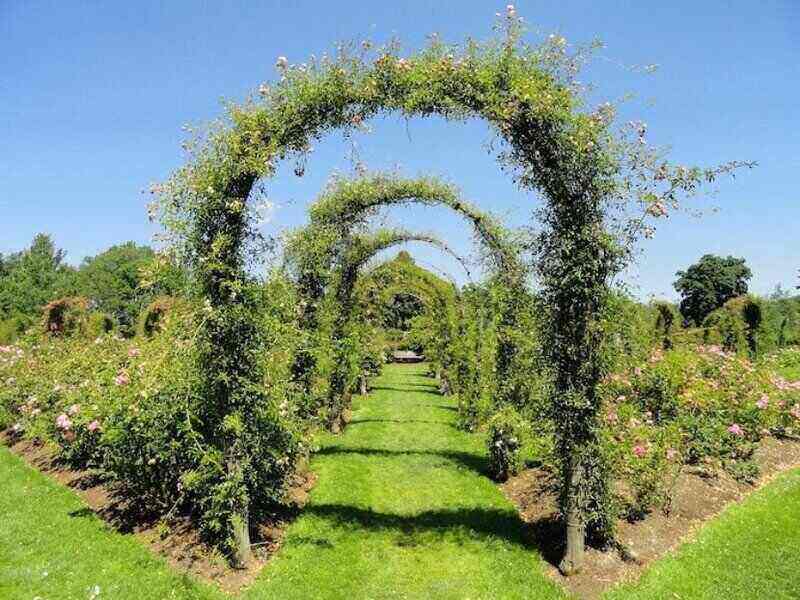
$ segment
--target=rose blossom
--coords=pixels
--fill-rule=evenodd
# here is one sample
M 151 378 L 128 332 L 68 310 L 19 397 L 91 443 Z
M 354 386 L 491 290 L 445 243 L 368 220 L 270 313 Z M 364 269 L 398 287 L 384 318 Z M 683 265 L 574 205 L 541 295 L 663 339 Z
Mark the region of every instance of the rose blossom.
M 632 450 L 634 455 L 640 458 L 646 455 L 647 453 L 647 448 L 641 445 L 635 445 Z
M 733 435 L 740 437 L 744 436 L 744 432 L 740 425 L 736 423 L 732 423 L 728 428 L 727 431 Z
M 132 358 L 140 356 L 141 353 L 139 349 L 134 347 L 135 348 L 130 348 L 128 352 L 128 356 Z
M 87 429 L 91 432 L 95 432 L 96 431 L 100 428 L 100 424 L 98 420 L 94 420 L 87 425 Z
M 67 431 L 71 428 L 72 424 L 71 420 L 69 418 L 66 414 L 63 413 L 56 418 L 56 426 L 60 429 Z
M 763 410 L 767 408 L 769 404 L 769 399 L 767 395 L 763 394 L 760 399 L 756 402 L 756 406 L 760 409 Z
M 130 383 L 130 379 L 127 373 L 123 371 L 116 376 L 114 380 L 115 384 L 119 386 L 126 385 Z

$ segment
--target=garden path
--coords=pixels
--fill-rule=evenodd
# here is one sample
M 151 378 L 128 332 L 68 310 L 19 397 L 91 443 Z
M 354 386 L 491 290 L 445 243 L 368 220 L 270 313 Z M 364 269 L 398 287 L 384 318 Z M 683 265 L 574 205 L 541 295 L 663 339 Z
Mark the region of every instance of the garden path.
M 353 417 L 342 436 L 325 436 L 310 465 L 319 477 L 309 503 L 288 531 L 283 545 L 245 597 L 250 598 L 371 598 L 560 598 L 564 595 L 543 575 L 543 563 L 535 549 L 522 540 L 523 525 L 514 509 L 486 474 L 486 453 L 481 438 L 456 429 L 456 400 L 438 394 L 435 380 L 426 376 L 425 364 L 387 365 L 382 376 L 375 380 L 370 396 L 355 399 Z

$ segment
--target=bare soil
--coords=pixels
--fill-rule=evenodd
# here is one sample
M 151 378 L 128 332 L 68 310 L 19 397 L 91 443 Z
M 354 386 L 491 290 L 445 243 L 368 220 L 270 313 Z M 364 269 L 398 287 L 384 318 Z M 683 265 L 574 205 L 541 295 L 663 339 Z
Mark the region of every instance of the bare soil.
M 564 548 L 554 542 L 563 538 L 563 526 L 558 517 L 554 482 L 548 473 L 537 469 L 528 469 L 500 486 L 504 493 L 517 507 L 528 528 L 527 537 L 541 552 L 546 561 L 548 574 L 577 597 L 589 600 L 599 598 L 603 592 L 620 582 L 636 581 L 650 563 L 673 551 L 684 542 L 691 540 L 701 525 L 716 516 L 727 506 L 742 499 L 783 471 L 800 466 L 800 441 L 767 438 L 756 452 L 755 461 L 759 465 L 761 474 L 755 485 L 739 483 L 726 473 L 689 467 L 678 477 L 670 513 L 666 515 L 661 511 L 654 511 L 641 520 L 634 522 L 623 520 L 618 521 L 618 540 L 631 554 L 625 561 L 617 549 L 588 548 L 584 568 L 579 574 L 566 578 L 556 569 Z
M 300 509 L 308 501 L 308 493 L 317 480 L 311 471 L 295 476 L 288 494 L 289 507 L 282 513 L 271 516 L 269 520 L 259 524 L 252 533 L 254 557 L 245 569 L 233 569 L 222 555 L 203 542 L 197 529 L 187 516 L 178 516 L 166 522 L 159 515 L 147 514 L 131 500 L 124 497 L 111 485 L 94 472 L 73 470 L 57 460 L 54 451 L 47 446 L 15 438 L 8 432 L 0 433 L 0 442 L 34 468 L 75 492 L 88 505 L 80 514 L 93 513 L 103 520 L 113 529 L 121 533 L 133 535 L 153 551 L 164 558 L 174 569 L 215 585 L 227 593 L 237 593 L 249 585 L 280 546 L 286 529 Z

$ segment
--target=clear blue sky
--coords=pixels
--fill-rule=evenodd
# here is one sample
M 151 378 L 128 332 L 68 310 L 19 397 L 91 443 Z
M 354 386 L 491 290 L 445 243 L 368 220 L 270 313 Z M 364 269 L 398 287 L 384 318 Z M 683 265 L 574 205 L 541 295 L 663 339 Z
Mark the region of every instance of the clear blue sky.
M 489 37 L 494 16 L 507 2 L 486 0 L 374 2 L 365 1 L 119 2 L 0 0 L 0 253 L 21 248 L 39 231 L 51 233 L 73 262 L 127 239 L 147 243 L 154 230 L 146 222 L 144 189 L 182 163 L 182 124 L 204 122 L 221 114 L 221 98 L 238 100 L 275 75 L 274 62 L 280 54 L 297 63 L 330 49 L 338 41 L 400 37 L 409 50 L 420 46 L 431 31 L 450 41 Z M 682 163 L 708 165 L 734 159 L 758 160 L 759 167 L 724 185 L 713 203 L 722 210 L 699 220 L 679 217 L 663 227 L 645 249 L 630 281 L 641 296 L 670 294 L 674 273 L 707 252 L 745 256 L 754 272 L 752 290 L 766 294 L 779 282 L 794 287 L 800 265 L 800 216 L 798 182 L 800 171 L 800 2 L 796 0 L 673 0 L 669 2 L 634 0 L 525 0 L 515 3 L 520 14 L 545 32 L 556 31 L 575 43 L 601 37 L 608 46 L 588 75 L 598 87 L 598 98 L 615 98 L 632 91 L 641 99 L 626 110 L 648 122 L 652 141 L 673 146 L 673 159 Z M 470 199 L 518 224 L 526 221 L 536 200 L 513 189 L 486 152 L 487 130 L 480 122 L 448 126 L 438 120 L 405 122 L 395 117 L 375 122 L 372 133 L 357 139 L 360 156 L 372 169 L 400 166 L 404 174 L 437 173 L 457 182 Z M 348 145 L 338 136 L 320 143 L 302 180 L 293 177 L 289 165 L 269 187 L 269 197 L 278 204 L 271 228 L 293 226 L 303 221 L 303 209 L 334 169 L 349 170 Z M 432 209 L 396 210 L 392 218 L 411 228 L 437 232 L 465 253 L 471 252 L 470 234 L 456 218 Z M 451 261 L 426 248 L 413 248 L 414 255 L 463 278 Z M 657 74 L 642 78 L 616 64 L 660 64 Z

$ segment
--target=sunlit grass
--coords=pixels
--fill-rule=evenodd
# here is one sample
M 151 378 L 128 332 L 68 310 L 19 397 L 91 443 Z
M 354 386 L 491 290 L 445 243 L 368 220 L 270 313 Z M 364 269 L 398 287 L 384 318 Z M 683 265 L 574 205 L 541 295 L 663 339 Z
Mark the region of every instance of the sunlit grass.
M 342 436 L 322 436 L 311 466 L 319 477 L 309 504 L 288 530 L 284 545 L 241 599 L 506 598 L 564 598 L 568 596 L 545 576 L 537 549 L 522 539 L 520 517 L 485 474 L 486 460 L 481 438 L 455 429 L 455 401 L 438 395 L 423 366 L 388 366 L 369 398 L 356 398 L 353 419 Z M 114 532 L 89 512 L 75 494 L 32 469 L 4 448 L 0 448 L 0 599 L 66 598 L 86 599 L 99 589 L 98 599 L 222 599 L 227 595 L 177 574 L 133 537 Z M 637 584 L 612 591 L 606 597 L 616 599 L 662 598 L 703 599 L 800 598 L 800 470 L 784 475 L 700 530 L 695 541 L 652 567 Z

